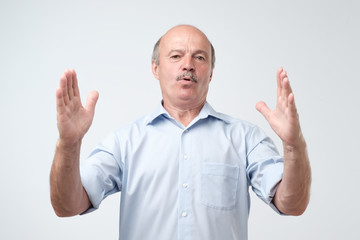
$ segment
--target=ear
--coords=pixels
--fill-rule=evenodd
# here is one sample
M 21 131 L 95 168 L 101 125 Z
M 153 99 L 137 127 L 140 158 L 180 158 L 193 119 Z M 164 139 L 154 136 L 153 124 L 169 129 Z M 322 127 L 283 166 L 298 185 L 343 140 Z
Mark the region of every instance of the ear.
M 159 80 L 159 76 L 158 71 L 159 66 L 154 62 L 152 62 L 152 72 L 155 78 Z
M 211 72 L 209 82 L 211 82 L 213 74 L 213 70 L 211 70 Z

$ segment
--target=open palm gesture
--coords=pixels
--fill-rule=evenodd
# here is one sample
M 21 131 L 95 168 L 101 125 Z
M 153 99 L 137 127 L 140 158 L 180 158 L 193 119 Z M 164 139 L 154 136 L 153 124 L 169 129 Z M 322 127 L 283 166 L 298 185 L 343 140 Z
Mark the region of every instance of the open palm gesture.
M 76 74 L 74 70 L 66 70 L 60 79 L 60 85 L 57 89 L 56 93 L 57 113 L 57 120 L 58 128 L 60 136 L 60 141 L 64 144 L 68 146 L 80 142 L 83 137 L 88 130 L 92 122 L 94 114 L 95 108 L 96 103 L 98 98 L 98 93 L 95 91 L 93 91 L 88 95 L 86 105 L 84 108 L 81 103 L 80 95 L 77 78 Z
M 295 104 L 294 97 L 288 78 L 287 73 L 281 66 L 277 72 L 277 101 L 275 110 L 270 110 L 266 104 L 261 101 L 256 104 L 256 108 L 266 119 L 269 123 L 272 128 L 275 132 L 281 139 L 284 145 L 289 146 L 296 147 L 300 143 L 301 137 L 301 132 L 297 110 Z

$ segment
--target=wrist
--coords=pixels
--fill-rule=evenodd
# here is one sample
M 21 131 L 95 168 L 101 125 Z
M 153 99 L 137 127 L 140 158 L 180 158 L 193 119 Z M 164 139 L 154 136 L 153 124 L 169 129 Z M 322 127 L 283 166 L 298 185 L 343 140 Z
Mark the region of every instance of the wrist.
M 53 163 L 53 168 L 55 169 L 59 168 L 60 169 L 66 168 L 67 169 L 77 169 L 79 164 L 80 152 L 81 146 L 81 142 L 76 143 L 72 144 L 69 144 L 65 142 L 60 139 L 59 138 L 56 144 L 56 148 L 55 155 Z
M 288 159 L 296 159 L 307 155 L 307 145 L 305 139 L 301 136 L 298 140 L 291 144 L 284 142 L 283 141 L 283 145 L 284 157 L 286 157 Z
M 60 138 L 57 140 L 56 147 L 58 149 L 60 149 L 66 151 L 73 151 L 79 149 L 81 146 L 81 140 L 74 142 L 68 142 Z

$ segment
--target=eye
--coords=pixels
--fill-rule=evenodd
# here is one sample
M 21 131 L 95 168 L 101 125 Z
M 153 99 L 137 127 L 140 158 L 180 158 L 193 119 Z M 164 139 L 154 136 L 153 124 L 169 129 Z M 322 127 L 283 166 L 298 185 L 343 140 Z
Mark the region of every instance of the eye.
M 180 57 L 180 55 L 173 55 L 169 57 L 172 59 L 179 59 Z
M 199 55 L 195 57 L 196 59 L 201 61 L 205 61 L 205 58 L 203 56 Z

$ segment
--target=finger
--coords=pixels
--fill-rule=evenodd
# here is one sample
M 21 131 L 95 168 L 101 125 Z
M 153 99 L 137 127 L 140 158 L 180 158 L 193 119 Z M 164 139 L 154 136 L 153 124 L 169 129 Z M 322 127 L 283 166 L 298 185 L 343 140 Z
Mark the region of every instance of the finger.
M 288 97 L 288 109 L 289 113 L 291 116 L 293 118 L 297 117 L 297 109 L 295 104 L 294 95 L 293 93 L 290 93 Z
M 97 91 L 92 91 L 92 93 L 91 91 L 87 97 L 86 105 L 85 108 L 89 111 L 90 111 L 93 116 L 95 110 L 95 106 L 97 102 L 99 95 Z
M 281 105 L 287 107 L 288 103 L 287 100 L 288 96 L 291 91 L 291 88 L 289 88 L 289 83 L 287 73 L 287 71 L 283 70 L 280 74 L 280 88 L 281 88 L 280 92 L 281 92 L 279 96 L 281 97 L 278 99 L 281 103 Z
M 73 85 L 73 74 L 74 74 L 73 70 L 68 70 L 68 74 L 67 77 L 68 75 L 67 88 L 68 92 L 69 100 L 72 100 L 74 96 Z
M 286 106 L 288 106 L 288 99 L 290 94 L 292 94 L 292 91 L 289 80 L 286 76 L 286 78 L 284 78 L 282 82 L 283 88 L 282 87 L 283 94 L 283 98 L 286 102 Z
M 257 111 L 259 111 L 265 118 L 265 119 L 269 121 L 270 116 L 271 112 L 271 111 L 268 107 L 265 102 L 261 101 L 257 103 L 256 106 Z
M 280 78 L 282 71 L 283 73 L 283 68 L 281 67 L 279 67 L 277 71 L 277 96 L 280 96 L 281 94 L 281 78 Z
M 62 114 L 63 113 L 65 108 L 65 104 L 63 95 L 63 91 L 61 87 L 58 87 L 56 90 L 56 102 L 57 110 L 58 114 Z
M 63 99 L 66 106 L 69 102 L 69 99 L 67 85 L 68 87 L 67 83 L 68 79 L 67 80 L 66 72 L 61 76 L 60 81 L 60 87 L 62 94 Z
M 286 71 L 282 71 L 280 75 L 280 86 L 282 90 L 283 88 L 283 81 L 286 77 L 287 79 L 287 72 Z
M 75 70 L 73 70 L 73 92 L 74 96 L 80 97 L 80 93 L 78 85 L 77 75 Z
M 287 73 L 282 67 L 278 69 L 278 75 L 277 79 L 278 81 L 278 85 L 277 106 L 278 108 L 284 110 L 287 106 L 287 98 L 288 94 L 286 94 L 284 87 L 284 82 L 283 84 L 284 79 L 287 75 Z

